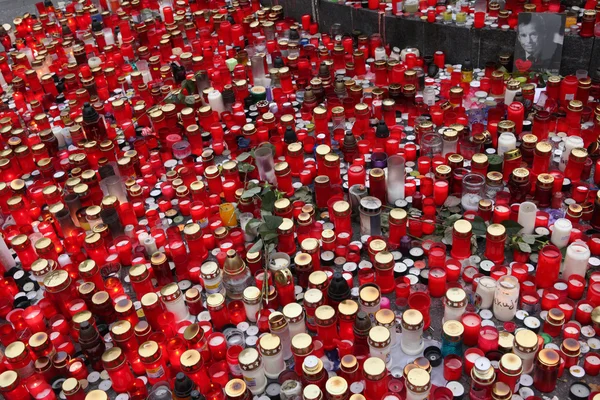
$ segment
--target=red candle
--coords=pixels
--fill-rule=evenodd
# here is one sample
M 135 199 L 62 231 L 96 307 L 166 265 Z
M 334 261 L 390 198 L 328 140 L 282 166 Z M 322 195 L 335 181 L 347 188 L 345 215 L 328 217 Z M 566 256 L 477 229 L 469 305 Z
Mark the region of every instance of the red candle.
M 595 352 L 593 353 L 589 353 L 585 355 L 584 359 L 584 363 L 583 367 L 587 375 L 592 376 L 597 376 L 600 372 L 600 354 Z
M 445 294 L 446 290 L 446 271 L 441 268 L 435 268 L 430 270 L 428 280 L 428 284 L 429 290 L 431 297 L 437 297 L 435 298 L 441 297 Z
M 493 216 L 493 220 L 492 220 L 494 224 L 499 224 L 509 219 L 510 215 L 510 209 L 507 207 L 502 205 L 498 205 L 494 207 Z
M 452 258 L 445 262 L 445 265 L 447 277 L 447 281 L 450 282 L 457 282 L 460 276 L 462 266 L 460 262 L 460 261 L 457 260 Z
M 553 308 L 557 308 L 559 304 L 560 299 L 558 295 L 548 290 L 546 290 L 543 295 L 542 298 L 541 304 L 542 310 L 549 310 Z
M 444 358 L 444 365 L 443 374 L 444 378 L 448 381 L 457 381 L 461 379 L 462 373 L 463 364 L 462 359 L 459 355 L 451 354 Z
M 465 351 L 464 356 L 464 365 L 465 373 L 469 376 L 476 360 L 481 357 L 485 355 L 482 350 L 476 347 L 471 347 Z
M 585 326 L 591 324 L 591 314 L 594 308 L 593 305 L 586 301 L 580 301 L 577 306 L 575 313 L 575 319 L 581 324 Z
M 33 305 L 26 308 L 23 313 L 23 317 L 27 325 L 31 330 L 34 333 L 38 332 L 42 332 L 46 330 L 46 326 L 43 313 L 38 305 Z
M 131 239 L 126 236 L 119 236 L 115 241 L 119 259 L 122 265 L 128 266 L 132 265 L 132 246 Z
M 492 326 L 484 326 L 480 331 L 477 346 L 485 353 L 498 349 L 498 344 L 499 334 L 498 329 Z
M 461 318 L 461 322 L 464 327 L 463 342 L 466 346 L 474 346 L 477 344 L 482 321 L 481 317 L 477 314 L 472 312 L 466 312 Z
M 574 339 L 579 340 L 580 334 L 580 325 L 573 321 L 566 323 L 563 327 L 562 335 L 563 333 L 563 339 L 571 338 Z
M 449 185 L 447 181 L 437 181 L 434 185 L 433 195 L 434 201 L 436 206 L 440 207 L 444 204 L 448 196 L 449 192 Z

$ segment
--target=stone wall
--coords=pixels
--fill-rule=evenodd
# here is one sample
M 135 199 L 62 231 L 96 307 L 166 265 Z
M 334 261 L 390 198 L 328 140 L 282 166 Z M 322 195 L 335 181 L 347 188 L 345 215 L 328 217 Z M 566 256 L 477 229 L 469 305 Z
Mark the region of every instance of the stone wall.
M 319 23 L 319 29 L 323 32 L 329 32 L 333 24 L 340 23 L 345 32 L 350 32 L 354 29 L 358 29 L 367 34 L 381 33 L 389 44 L 400 47 L 417 47 L 423 55 L 432 55 L 435 50 L 445 51 L 447 63 L 459 64 L 469 57 L 476 67 L 484 67 L 487 61 L 496 61 L 499 53 L 506 52 L 513 53 L 515 45 L 516 31 L 504 31 L 497 29 L 478 29 L 424 22 L 418 19 L 402 18 L 388 15 L 384 16 L 375 11 L 361 8 L 355 8 L 325 0 L 262 0 L 265 5 L 279 4 L 283 6 L 285 15 L 300 20 L 302 15 L 309 14 Z M 600 38 L 583 38 L 578 35 L 567 35 L 564 40 L 561 70 L 562 75 L 572 74 L 579 69 L 589 70 L 591 75 L 600 65 Z

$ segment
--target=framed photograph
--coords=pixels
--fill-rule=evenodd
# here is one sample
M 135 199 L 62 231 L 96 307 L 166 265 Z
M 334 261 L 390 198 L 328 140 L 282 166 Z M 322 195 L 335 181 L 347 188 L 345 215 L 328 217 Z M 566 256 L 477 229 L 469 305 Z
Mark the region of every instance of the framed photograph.
M 517 36 L 514 58 L 514 70 L 523 72 L 528 71 L 547 73 L 554 74 L 558 74 L 560 69 L 566 17 L 566 14 L 536 13 L 525 13 L 521 12 L 518 17 Z

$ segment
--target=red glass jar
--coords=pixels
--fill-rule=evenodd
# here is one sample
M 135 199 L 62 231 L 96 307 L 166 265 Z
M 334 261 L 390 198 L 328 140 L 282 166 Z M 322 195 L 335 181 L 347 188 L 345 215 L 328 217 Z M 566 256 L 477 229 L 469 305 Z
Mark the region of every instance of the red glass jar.
M 375 254 L 375 263 L 374 261 L 376 282 L 380 288 L 381 292 L 385 294 L 393 292 L 395 287 L 394 274 L 394 259 L 393 254 L 387 251 L 383 251 Z
M 554 391 L 556 387 L 559 371 L 561 360 L 559 353 L 552 349 L 541 349 L 536 357 L 533 379 L 534 380 L 533 385 L 536 389 L 543 393 L 548 393 Z
M 367 399 L 381 399 L 387 391 L 388 381 L 388 376 L 385 364 L 385 362 L 379 358 L 375 357 L 370 357 L 363 363 L 363 374 L 365 385 L 364 394 Z
M 515 354 L 511 353 L 507 353 L 502 356 L 498 364 L 497 381 L 505 383 L 509 387 L 511 391 L 515 392 L 514 391 L 523 371 L 522 360 Z
M 335 226 L 335 230 L 338 234 L 344 232 L 352 233 L 351 218 L 351 213 L 352 211 L 349 203 L 345 201 L 341 200 L 334 203 L 333 208 L 333 221 Z
M 181 368 L 199 388 L 201 393 L 208 393 L 210 389 L 210 380 L 205 366 L 203 357 L 199 351 L 195 349 L 191 349 L 181 353 L 180 360 Z
M 22 382 L 19 373 L 16 371 L 4 371 L 0 376 L 0 394 L 7 400 L 20 400 L 27 399 L 31 397 L 29 391 Z
M 554 177 L 550 174 L 543 173 L 538 175 L 536 183 L 535 195 L 535 199 L 538 203 L 538 207 L 549 207 L 551 204 L 553 191 L 554 181 Z
M 32 245 L 30 240 L 27 235 L 21 234 L 14 237 L 10 240 L 11 246 L 15 251 L 21 262 L 25 271 L 29 271 L 32 265 L 38 258 L 38 257 Z
M 588 154 L 586 150 L 582 148 L 576 148 L 571 151 L 564 173 L 565 177 L 569 179 L 573 182 L 576 182 L 580 180 L 585 164 Z
M 472 228 L 471 223 L 463 219 L 464 220 L 459 220 L 454 223 L 452 232 L 453 238 L 451 253 L 452 258 L 463 260 L 469 258 L 471 255 L 471 246 Z
M 154 384 L 158 382 L 165 381 L 169 379 L 170 372 L 166 364 L 166 359 L 162 354 L 161 346 L 156 342 L 151 340 L 140 344 L 138 351 L 141 360 L 145 367 L 149 383 Z
M 335 340 L 339 339 L 337 329 L 337 315 L 335 310 L 332 306 L 324 305 L 319 307 L 315 311 L 315 321 L 318 335 L 322 342 L 325 350 L 333 350 L 336 346 Z
M 115 346 L 105 351 L 102 357 L 103 368 L 108 372 L 112 382 L 112 388 L 118 393 L 124 393 L 129 390 L 134 380 L 134 376 L 128 364 L 124 353 L 121 348 Z M 146 372 L 149 375 L 148 369 Z
M 207 297 L 207 308 L 210 314 L 212 323 L 215 330 L 221 331 L 224 326 L 230 323 L 229 313 L 225 304 L 225 300 L 224 296 L 220 293 L 213 293 Z
M 405 210 L 398 208 L 390 210 L 389 221 L 389 235 L 388 240 L 391 245 L 399 246 L 402 237 L 406 236 L 407 230 L 407 214 Z
M 70 316 L 68 306 L 71 301 L 76 298 L 75 287 L 72 283 L 72 280 L 67 271 L 63 270 L 57 270 L 48 274 L 44 279 L 44 285 L 46 289 L 46 297 L 55 304 L 57 305 L 60 310 L 62 315 L 66 317 Z
M 505 254 L 506 230 L 504 226 L 500 224 L 492 224 L 488 226 L 486 236 L 486 246 L 484 255 L 488 259 L 492 261 L 496 264 L 501 264 L 504 262 Z
M 26 379 L 34 374 L 34 364 L 25 343 L 19 341 L 15 341 L 7 346 L 5 350 L 5 358 L 10 370 L 17 372 L 21 379 Z
M 291 341 L 291 348 L 294 360 L 294 371 L 300 376 L 302 376 L 303 366 L 304 359 L 312 353 L 314 348 L 313 343 L 312 337 L 305 333 L 299 333 L 294 336 Z
M 278 243 L 277 247 L 279 252 L 282 252 L 292 256 L 296 251 L 296 246 L 294 236 L 294 225 L 292 220 L 288 218 L 283 218 L 282 222 L 279 226 L 277 230 L 278 236 Z
M 151 279 L 150 272 L 145 264 L 137 264 L 130 267 L 129 272 L 130 282 L 133 289 L 138 299 L 141 299 L 146 293 L 155 292 L 156 290 L 153 285 Z

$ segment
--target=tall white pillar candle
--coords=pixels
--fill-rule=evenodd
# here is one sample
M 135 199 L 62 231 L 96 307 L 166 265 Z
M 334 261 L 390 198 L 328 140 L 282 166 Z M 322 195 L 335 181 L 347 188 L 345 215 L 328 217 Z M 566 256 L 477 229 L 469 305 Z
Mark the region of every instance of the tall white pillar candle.
M 561 249 L 568 245 L 572 228 L 572 222 L 565 218 L 560 218 L 555 221 L 552 227 L 551 243 Z
M 567 248 L 564 264 L 564 268 L 562 276 L 562 279 L 566 281 L 573 275 L 578 275 L 584 277 L 586 273 L 589 259 L 591 254 L 588 246 L 582 241 L 578 240 L 570 244 Z
M 534 203 L 530 202 L 524 202 L 520 204 L 518 216 L 518 223 L 523 227 L 520 233 L 531 234 L 534 232 L 536 216 L 537 212 L 537 207 Z
M 211 107 L 213 111 L 217 111 L 219 114 L 226 110 L 225 109 L 225 108 L 222 95 L 218 90 L 214 90 L 209 92 L 208 97 L 208 102 Z

